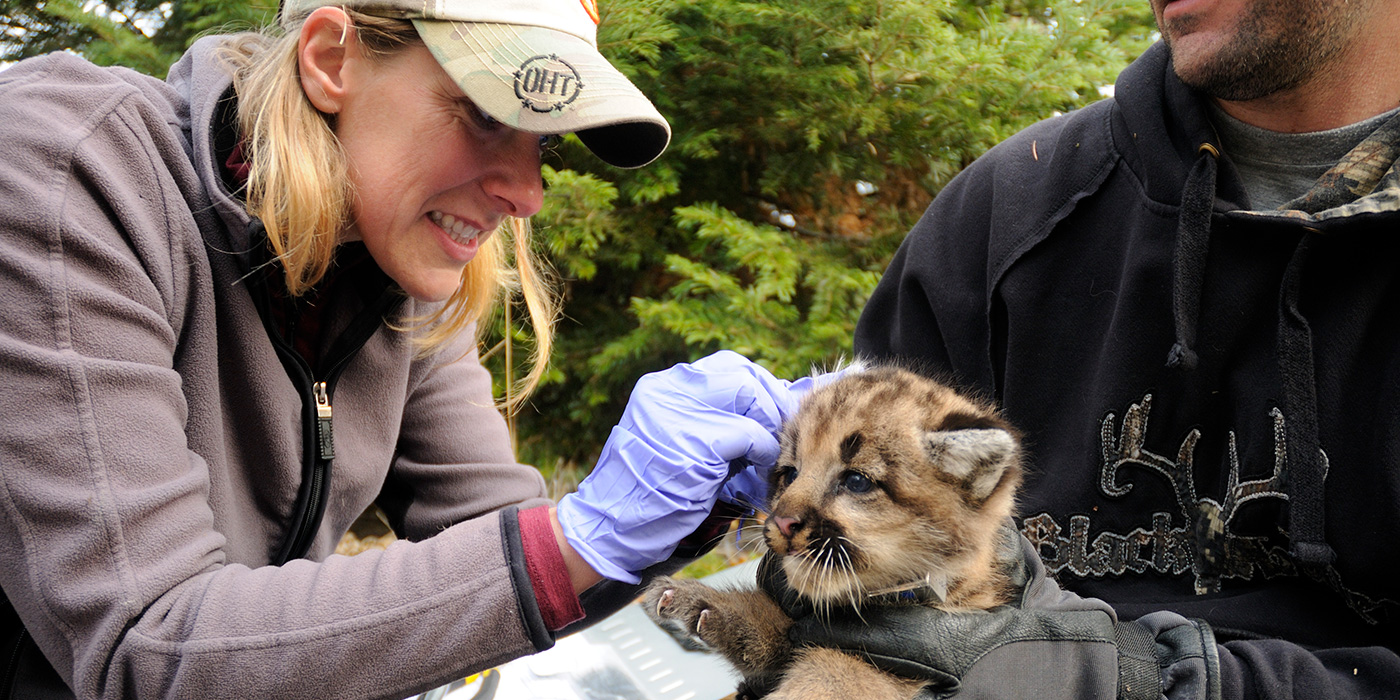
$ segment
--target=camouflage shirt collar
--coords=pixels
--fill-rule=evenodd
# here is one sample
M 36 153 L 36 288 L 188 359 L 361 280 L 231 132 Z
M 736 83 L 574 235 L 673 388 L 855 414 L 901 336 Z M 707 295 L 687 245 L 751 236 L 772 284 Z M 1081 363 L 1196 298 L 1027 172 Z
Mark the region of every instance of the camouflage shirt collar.
M 1400 211 L 1400 168 L 1396 165 L 1400 156 L 1400 113 L 1384 123 L 1340 160 L 1337 164 L 1321 177 L 1309 192 L 1283 205 L 1280 212 L 1250 212 L 1255 214 L 1278 215 L 1316 221 L 1352 216 L 1356 214 Z

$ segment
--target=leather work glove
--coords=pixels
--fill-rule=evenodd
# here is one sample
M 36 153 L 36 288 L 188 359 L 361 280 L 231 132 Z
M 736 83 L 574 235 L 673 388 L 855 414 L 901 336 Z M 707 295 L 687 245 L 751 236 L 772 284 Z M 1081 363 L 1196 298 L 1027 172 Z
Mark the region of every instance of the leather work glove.
M 776 565 L 760 573 L 760 584 L 797 618 L 788 635 L 794 644 L 835 648 L 856 655 L 897 676 L 928 681 L 919 698 L 980 698 L 1053 700 L 1085 698 L 1188 698 L 1215 699 L 1220 697 L 1219 661 L 1213 633 L 1205 623 L 1168 612 L 1153 613 L 1131 622 L 1119 622 L 1113 609 L 1099 599 L 1083 598 L 1062 589 L 1046 573 L 1032 545 L 1015 531 L 1021 552 L 1012 565 L 1019 567 L 1020 596 L 1013 603 L 986 611 L 951 613 L 916 605 L 866 606 L 856 615 L 850 608 L 816 616 L 793 596 Z
M 724 497 L 731 500 L 763 497 L 762 474 L 771 469 L 779 454 L 777 434 L 813 380 L 794 383 L 779 379 L 763 368 L 733 352 L 722 351 L 690 364 L 682 364 L 640 378 L 618 425 L 613 429 L 596 466 L 575 492 L 561 498 L 557 510 L 564 535 L 581 556 L 602 576 L 631 584 L 641 581 L 636 573 L 671 556 L 681 539 L 695 530 L 713 510 L 728 479 L 738 475 Z

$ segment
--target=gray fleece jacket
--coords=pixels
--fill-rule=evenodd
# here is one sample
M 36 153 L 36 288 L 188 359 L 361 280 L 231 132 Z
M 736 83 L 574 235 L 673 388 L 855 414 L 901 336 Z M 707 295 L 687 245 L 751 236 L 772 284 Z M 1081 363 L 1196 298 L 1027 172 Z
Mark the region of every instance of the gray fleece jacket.
M 79 697 L 268 698 L 399 698 L 550 644 L 520 562 L 515 519 L 494 513 L 508 504 L 542 505 L 543 481 L 535 469 L 515 463 L 503 421 L 492 405 L 489 379 L 468 340 L 420 360 L 402 335 L 380 326 L 341 374 L 334 396 L 334 457 L 325 517 L 305 559 L 268 566 L 286 535 L 303 475 L 303 401 L 270 343 L 243 280 L 248 216 L 220 182 L 210 126 L 230 79 L 213 54 L 218 38 L 201 40 L 172 70 L 168 82 L 58 54 L 19 63 L 0 74 L 0 445 L 0 585 L 39 647 Z M 392 514 L 408 541 L 350 558 L 330 555 L 338 538 L 387 483 L 403 506 Z M 324 337 L 334 338 L 366 304 L 356 294 L 330 301 Z M 408 300 L 398 313 L 420 315 L 426 307 Z

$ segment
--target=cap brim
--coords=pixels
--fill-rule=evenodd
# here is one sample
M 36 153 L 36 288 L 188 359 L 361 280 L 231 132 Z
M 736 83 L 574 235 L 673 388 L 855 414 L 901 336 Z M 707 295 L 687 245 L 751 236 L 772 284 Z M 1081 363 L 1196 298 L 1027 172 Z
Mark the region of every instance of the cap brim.
M 575 133 L 599 158 L 615 166 L 633 169 L 654 161 L 664 150 L 670 141 L 670 126 L 645 96 L 586 40 L 565 32 L 527 25 L 414 19 L 415 26 L 434 56 L 470 99 L 489 116 L 512 128 L 532 133 L 548 134 Z

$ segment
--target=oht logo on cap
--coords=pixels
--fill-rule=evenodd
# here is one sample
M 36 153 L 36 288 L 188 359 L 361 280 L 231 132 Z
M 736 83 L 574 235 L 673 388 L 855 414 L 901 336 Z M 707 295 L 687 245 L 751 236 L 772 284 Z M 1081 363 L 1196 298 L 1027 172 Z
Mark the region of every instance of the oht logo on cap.
M 520 65 L 514 76 L 515 93 L 525 107 L 537 112 L 561 111 L 579 95 L 583 86 L 576 69 L 555 54 L 532 57 Z

